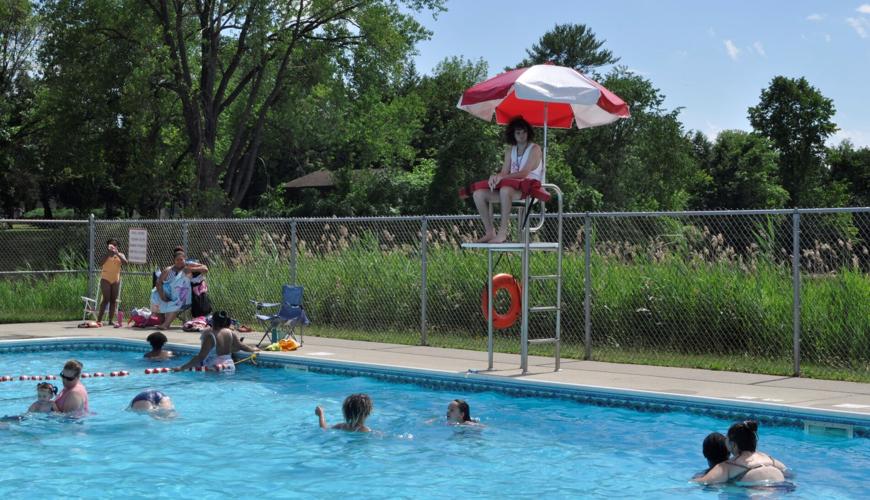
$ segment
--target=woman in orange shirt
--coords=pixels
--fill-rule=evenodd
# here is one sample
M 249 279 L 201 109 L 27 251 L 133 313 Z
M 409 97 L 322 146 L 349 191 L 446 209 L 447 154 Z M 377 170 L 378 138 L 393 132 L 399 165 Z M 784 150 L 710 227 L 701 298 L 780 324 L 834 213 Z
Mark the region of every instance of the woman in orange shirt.
M 108 253 L 101 264 L 101 277 L 100 281 L 101 301 L 98 311 L 97 322 L 97 326 L 102 326 L 102 318 L 107 305 L 108 305 L 108 321 L 112 324 L 117 304 L 120 289 L 121 273 L 121 267 L 128 262 L 126 256 L 118 250 L 119 241 L 113 238 L 107 241 Z

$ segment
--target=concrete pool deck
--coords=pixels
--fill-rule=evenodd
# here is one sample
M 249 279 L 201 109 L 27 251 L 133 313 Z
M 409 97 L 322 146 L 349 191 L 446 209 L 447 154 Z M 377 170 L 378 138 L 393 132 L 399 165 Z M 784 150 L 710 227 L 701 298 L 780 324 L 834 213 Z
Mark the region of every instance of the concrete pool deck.
M 522 375 L 519 366 L 519 355 L 495 353 L 494 370 L 487 371 L 487 352 L 346 340 L 306 336 L 303 349 L 293 352 L 280 354 L 288 357 L 349 362 L 417 369 L 465 373 L 471 368 L 482 374 L 519 380 L 542 381 L 583 386 L 666 393 L 734 401 L 742 404 L 753 402 L 808 409 L 849 413 L 863 419 L 870 419 L 870 384 L 732 372 L 562 359 L 560 372 L 554 372 L 553 358 L 534 356 L 529 357 L 529 373 Z M 75 321 L 19 324 L 0 324 L 0 340 L 61 338 L 65 337 L 90 338 L 112 338 L 142 340 L 154 330 L 147 329 L 115 328 L 78 329 Z M 199 334 L 182 331 L 177 327 L 165 332 L 170 343 L 199 346 Z M 263 333 L 252 332 L 246 335 L 249 342 L 259 338 Z

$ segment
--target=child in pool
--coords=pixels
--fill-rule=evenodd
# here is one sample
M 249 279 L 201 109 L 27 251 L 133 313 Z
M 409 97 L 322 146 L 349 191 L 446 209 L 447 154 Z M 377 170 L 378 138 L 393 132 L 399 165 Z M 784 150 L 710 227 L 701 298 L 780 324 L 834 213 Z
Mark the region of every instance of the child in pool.
M 371 432 L 371 429 L 365 425 L 365 421 L 370 414 L 373 408 L 373 403 L 370 397 L 366 394 L 353 394 L 345 398 L 341 408 L 346 422 L 335 425 L 331 428 L 356 432 Z M 322 429 L 328 429 L 329 427 L 326 421 L 324 412 L 321 406 L 316 406 L 315 413 L 319 418 L 319 424 Z
M 449 425 L 482 425 L 475 419 L 470 416 L 470 408 L 467 402 L 461 399 L 455 399 L 449 403 L 446 416 Z
M 27 412 L 36 413 L 48 413 L 52 412 L 54 398 L 57 394 L 58 390 L 56 386 L 47 382 L 40 382 L 37 386 L 37 401 L 31 404 Z
M 720 463 L 727 461 L 730 456 L 726 441 L 726 437 L 722 434 L 717 432 L 712 432 L 705 437 L 702 446 L 702 452 L 708 463 L 708 469 L 701 474 L 702 475 L 707 473 L 715 466 Z
M 152 347 L 152 350 L 144 355 L 145 358 L 154 361 L 161 361 L 171 359 L 175 354 L 171 351 L 166 351 L 162 350 L 163 345 L 168 341 L 167 337 L 161 332 L 154 332 L 147 337 L 146 339 Z

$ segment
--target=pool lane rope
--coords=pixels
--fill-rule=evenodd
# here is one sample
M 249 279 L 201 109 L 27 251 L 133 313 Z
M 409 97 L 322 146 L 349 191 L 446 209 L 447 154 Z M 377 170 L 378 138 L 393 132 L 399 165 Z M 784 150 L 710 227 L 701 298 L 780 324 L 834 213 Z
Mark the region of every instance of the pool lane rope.
M 12 376 L 6 375 L 0 377 L 0 382 L 57 380 L 59 377 L 55 375 L 26 375 Z M 82 372 L 81 379 L 90 378 L 123 377 L 131 375 L 131 371 L 121 370 L 107 373 L 99 372 L 88 373 Z M 221 364 L 211 367 L 194 367 L 184 371 L 201 372 L 219 372 L 233 369 L 233 366 L 228 364 Z M 166 373 L 172 373 L 176 371 L 171 368 L 167 367 L 145 368 L 143 373 L 146 375 Z M 254 355 L 236 364 L 246 361 L 254 362 Z
M 219 364 L 212 367 L 207 367 L 203 366 L 190 368 L 185 371 L 206 372 L 212 371 L 219 372 L 234 369 L 234 366 L 249 361 L 256 366 L 256 361 L 257 353 L 253 353 L 252 355 L 233 364 Z M 29 375 L 7 376 L 0 376 L 0 382 L 27 381 L 57 380 L 59 376 L 53 375 Z M 144 375 L 166 373 L 171 373 L 175 371 L 168 367 L 144 368 Z M 108 376 L 102 372 L 96 372 L 90 373 L 82 372 L 80 378 L 99 378 Z M 120 377 L 129 376 L 131 372 L 124 370 L 109 372 L 108 377 Z

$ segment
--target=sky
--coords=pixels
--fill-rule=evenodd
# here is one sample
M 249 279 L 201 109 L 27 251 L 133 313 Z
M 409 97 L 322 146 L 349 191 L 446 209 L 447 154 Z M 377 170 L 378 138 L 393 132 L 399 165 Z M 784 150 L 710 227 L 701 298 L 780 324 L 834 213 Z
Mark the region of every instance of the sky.
M 687 129 L 700 130 L 713 139 L 720 131 L 731 129 L 750 130 L 747 109 L 759 103 L 761 93 L 775 76 L 804 77 L 835 105 L 834 121 L 840 129 L 828 142 L 834 145 L 847 138 L 860 147 L 870 146 L 870 0 L 463 0 L 446 0 L 447 10 L 433 19 L 431 11 L 413 15 L 433 34 L 430 40 L 418 43 L 415 63 L 420 74 L 429 74 L 442 59 L 455 56 L 487 62 L 492 77 L 525 58 L 527 50 L 558 23 L 586 24 L 625 67 L 648 79 L 666 96 L 666 109 L 682 108 L 680 119 Z

